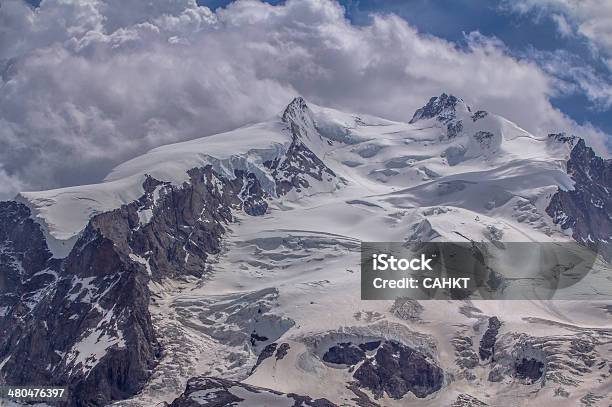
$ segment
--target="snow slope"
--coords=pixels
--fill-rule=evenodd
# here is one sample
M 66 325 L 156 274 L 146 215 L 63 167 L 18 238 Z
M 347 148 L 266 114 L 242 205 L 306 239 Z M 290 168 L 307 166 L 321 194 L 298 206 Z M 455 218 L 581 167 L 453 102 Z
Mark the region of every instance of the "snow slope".
M 78 235 L 84 228 L 90 218 L 96 214 L 112 210 L 137 199 L 144 194 L 143 183 L 147 174 L 159 180 L 179 185 L 188 180 L 187 170 L 210 164 L 221 173 L 233 177 L 233 169 L 245 169 L 258 173 L 263 162 L 281 154 L 291 141 L 280 120 L 256 125 L 213 136 L 153 149 L 146 154 L 118 166 L 99 184 L 71 187 L 47 191 L 20 193 L 17 199 L 29 206 L 45 230 L 56 255 L 61 257 L 69 252 Z
M 462 110 L 458 109 L 457 120 L 463 121 L 463 135 L 450 140 L 436 118 L 418 120 L 412 124 L 395 122 L 373 117 L 349 114 L 309 104 L 308 114 L 314 121 L 308 134 L 317 134 L 309 146 L 331 168 L 350 181 L 350 185 L 378 195 L 416 186 L 433 189 L 449 180 L 469 181 L 473 178 L 494 180 L 496 184 L 493 193 L 506 190 L 514 194 L 518 189 L 534 194 L 542 194 L 559 186 L 571 189 L 571 180 L 564 174 L 562 166 L 568 151 L 552 148 L 546 137 L 535 137 L 494 113 L 474 122 L 464 103 L 460 102 Z M 138 198 L 144 193 L 142 185 L 146 175 L 178 185 L 188 180 L 187 170 L 210 164 L 219 172 L 232 177 L 235 169 L 247 170 L 258 175 L 264 187 L 272 192 L 272 182 L 262 164 L 284 153 L 292 140 L 288 126 L 279 117 L 274 120 L 241 128 L 230 132 L 160 147 L 118 166 L 99 184 L 71 187 L 47 191 L 23 192 L 16 198 L 30 207 L 50 238 L 61 248 L 57 255 L 68 252 L 72 242 L 93 215 L 117 208 Z M 472 136 L 478 132 L 487 132 L 493 135 L 491 141 L 481 143 Z M 434 195 L 420 199 L 430 204 L 445 202 Z M 527 175 L 538 175 L 538 179 L 523 179 Z M 463 202 L 471 208 L 473 203 Z
M 489 381 L 490 370 L 503 371 L 504 352 L 499 362 L 479 363 L 470 372 L 459 365 L 455 343 L 466 336 L 478 346 L 489 317 L 496 316 L 503 322 L 499 335 L 509 354 L 533 342 L 552 340 L 560 350 L 547 356 L 570 367 L 575 360 L 562 355 L 576 337 L 586 336 L 603 345 L 612 339 L 609 310 L 606 303 L 498 302 L 423 301 L 407 311 L 399 303 L 360 300 L 359 241 L 457 240 L 460 232 L 463 239 L 486 240 L 491 227 L 500 232 L 503 241 L 569 241 L 569 237 L 555 226 L 545 210 L 557 189 L 572 189 L 573 182 L 564 169 L 570 148 L 564 141 L 531 134 L 498 115 L 481 111 L 475 112 L 459 99 L 441 110 L 432 104 L 408 122 L 396 122 L 293 101 L 292 122 L 303 137 L 302 141 L 343 181 L 341 188 L 328 188 L 315 184 L 301 194 L 277 194 L 271 172 L 263 163 L 284 156 L 292 141 L 293 129 L 284 117 L 209 137 L 157 148 L 114 169 L 101 184 L 22 194 L 18 198 L 32 209 L 60 258 L 93 215 L 116 208 L 141 196 L 146 175 L 178 186 L 188 181 L 187 170 L 207 165 L 232 178 L 237 168 L 254 173 L 270 196 L 268 212 L 261 217 L 240 216 L 225 239 L 224 251 L 211 261 L 211 273 L 200 279 L 167 280 L 150 284 L 156 301 L 149 305 L 160 342 L 167 351 L 144 390 L 131 400 L 114 404 L 147 406 L 171 401 L 182 392 L 188 379 L 196 375 L 219 376 L 286 393 L 306 394 L 314 398 L 326 398 L 339 405 L 355 405 L 357 394 L 349 385 L 353 376 L 348 370 L 322 362 L 322 355 L 334 343 L 380 339 L 398 340 L 428 354 L 446 372 L 443 390 L 419 401 L 420 405 L 449 405 L 464 392 L 492 405 L 521 405 L 535 400 L 542 405 L 573 405 L 588 396 L 611 395 L 610 364 L 584 373 L 568 367 L 568 385 L 519 384 L 506 374 L 498 381 Z M 254 369 L 259 353 L 271 342 L 286 343 L 290 349 L 283 358 L 266 358 Z M 612 360 L 612 351 L 604 345 L 594 347 L 598 360 Z M 409 393 L 404 400 L 378 399 L 379 405 L 398 406 L 416 399 Z M 568 396 L 556 397 L 555 388 L 561 388 Z M 253 333 L 265 341 L 253 340 Z

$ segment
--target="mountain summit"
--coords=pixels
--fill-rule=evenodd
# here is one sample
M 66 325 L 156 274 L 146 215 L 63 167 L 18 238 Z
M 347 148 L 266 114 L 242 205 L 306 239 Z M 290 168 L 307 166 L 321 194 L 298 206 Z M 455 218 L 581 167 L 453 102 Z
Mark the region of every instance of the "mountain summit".
M 421 120 L 435 118 L 439 121 L 446 124 L 449 121 L 455 119 L 458 111 L 472 112 L 470 108 L 462 99 L 455 96 L 442 93 L 440 96 L 432 97 L 425 106 L 416 110 L 412 118 L 409 123 L 413 124 Z

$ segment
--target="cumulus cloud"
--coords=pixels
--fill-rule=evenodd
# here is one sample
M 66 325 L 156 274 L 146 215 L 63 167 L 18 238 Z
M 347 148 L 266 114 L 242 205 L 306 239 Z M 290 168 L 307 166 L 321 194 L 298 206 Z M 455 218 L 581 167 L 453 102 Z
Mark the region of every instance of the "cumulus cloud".
M 601 133 L 589 126 L 579 126 L 550 105 L 549 98 L 562 90 L 557 80 L 533 61 L 512 57 L 498 40 L 473 33 L 465 37 L 466 47 L 422 34 L 395 15 L 375 16 L 368 26 L 354 26 L 346 19 L 343 8 L 331 0 L 290 0 L 278 7 L 251 0 L 238 1 L 215 12 L 190 0 L 161 0 L 153 2 L 126 2 L 118 0 L 43 0 L 39 8 L 32 9 L 21 0 L 4 0 L 0 8 L 0 78 L 0 195 L 6 198 L 20 189 L 36 189 L 99 181 L 114 165 L 158 145 L 212 134 L 276 115 L 297 93 L 316 103 L 405 121 L 431 96 L 446 91 L 463 97 L 469 103 L 502 114 L 536 134 L 567 129 L 600 141 Z

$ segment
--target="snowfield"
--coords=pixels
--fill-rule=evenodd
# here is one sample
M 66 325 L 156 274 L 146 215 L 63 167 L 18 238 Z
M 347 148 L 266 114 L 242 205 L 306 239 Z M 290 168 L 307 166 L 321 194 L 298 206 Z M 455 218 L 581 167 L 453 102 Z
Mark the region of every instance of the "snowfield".
M 329 167 L 350 181 L 350 186 L 360 188 L 362 193 L 348 192 L 346 198 L 386 194 L 420 186 L 428 191 L 413 190 L 421 197 L 420 205 L 445 204 L 440 185 L 476 178 L 489 193 L 526 191 L 532 194 L 560 187 L 571 190 L 572 182 L 562 169 L 569 153 L 567 146 L 552 145 L 547 137 L 536 137 L 503 118 L 490 113 L 475 122 L 463 102 L 457 109 L 456 117 L 465 124 L 462 131 L 467 134 L 480 132 L 492 134 L 491 140 L 479 141 L 473 137 L 460 137 L 454 140 L 447 135 L 436 118 L 422 119 L 413 124 L 394 122 L 374 117 L 353 115 L 309 104 L 311 118 L 308 147 L 320 156 Z M 142 185 L 146 175 L 177 185 L 188 181 L 187 170 L 209 164 L 219 173 L 232 177 L 234 169 L 246 169 L 260 176 L 260 181 L 271 193 L 273 186 L 262 167 L 263 162 L 283 155 L 291 140 L 291 135 L 284 123 L 279 119 L 212 136 L 160 147 L 118 166 L 99 184 L 71 187 L 47 191 L 19 193 L 18 199 L 29 206 L 50 237 L 70 250 L 70 244 L 93 215 L 115 209 L 140 197 L 144 192 Z M 465 191 L 453 205 L 479 211 L 482 199 L 474 203 L 466 202 L 467 196 L 475 191 Z M 486 185 L 487 180 L 495 181 L 495 186 Z
M 222 252 L 208 259 L 208 269 L 202 278 L 188 277 L 149 283 L 153 299 L 149 307 L 158 339 L 165 351 L 144 389 L 132 399 L 116 402 L 115 406 L 150 406 L 172 401 L 184 391 L 188 379 L 197 376 L 218 377 L 287 394 L 292 393 L 326 399 L 339 406 L 470 405 L 512 406 L 531 405 L 554 406 L 577 405 L 609 406 L 612 401 L 612 301 L 570 301 L 360 301 L 360 241 L 488 241 L 492 230 L 504 242 L 566 242 L 572 239 L 545 212 L 556 190 L 572 190 L 574 183 L 565 168 L 573 144 L 542 135 L 533 135 L 494 113 L 472 110 L 461 99 L 430 116 L 426 110 L 403 122 L 341 112 L 307 103 L 295 118 L 303 143 L 333 171 L 338 181 L 312 182 L 309 188 L 281 195 L 266 164 L 285 155 L 292 142 L 292 129 L 281 117 L 226 133 L 162 147 L 118 166 L 99 184 L 20 194 L 18 200 L 26 204 L 39 222 L 56 257 L 66 256 L 93 215 L 112 210 L 141 197 L 146 176 L 178 186 L 189 181 L 187 170 L 208 165 L 230 179 L 238 169 L 254 174 L 267 194 L 269 207 L 263 217 L 239 214 L 224 237 Z M 420 398 L 408 391 L 400 400 L 390 397 L 388 391 L 377 398 L 371 389 L 355 385 L 354 372 L 365 363 L 339 365 L 324 360 L 332 347 L 342 343 L 361 344 L 396 341 L 419 352 L 444 372 L 440 389 Z M 232 387 L 245 406 L 293 405 L 282 395 L 253 392 L 241 387 Z M 85 340 L 73 357 L 99 359 L 110 344 L 124 345 L 121 338 L 103 338 L 105 343 L 92 349 L 92 337 Z M 502 324 L 494 333 L 496 351 L 494 358 L 478 358 L 478 347 L 495 316 Z M 522 360 L 540 363 L 545 369 L 539 379 L 518 378 L 513 371 Z M 282 353 L 259 360 L 271 344 L 286 345 Z M 191 397 L 205 406 L 212 390 L 203 390 Z M 142 225 L 149 223 L 152 213 L 141 213 Z M 133 261 L 151 268 L 145 259 L 134 255 Z M 610 275 L 601 274 L 601 284 L 611 284 Z M 373 358 L 376 349 L 364 353 Z M 600 259 L 599 267 L 609 267 Z

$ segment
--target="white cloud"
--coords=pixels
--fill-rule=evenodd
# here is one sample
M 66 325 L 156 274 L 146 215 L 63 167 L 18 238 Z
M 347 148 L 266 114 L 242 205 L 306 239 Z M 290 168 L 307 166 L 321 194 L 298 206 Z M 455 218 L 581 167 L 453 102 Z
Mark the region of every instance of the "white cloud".
M 353 26 L 344 16 L 344 9 L 330 0 L 289 0 L 285 5 L 273 6 L 255 1 L 239 1 L 215 13 L 191 0 L 161 0 L 154 2 L 125 2 L 118 0 L 43 0 L 39 9 L 33 11 L 20 0 L 5 0 L 0 8 L 0 162 L 3 166 L 2 179 L 11 179 L 0 193 L 6 197 L 20 188 L 46 188 L 99 180 L 113 165 L 161 144 L 207 135 L 275 115 L 294 95 L 301 94 L 315 103 L 405 120 L 430 97 L 445 91 L 459 95 L 472 104 L 496 111 L 535 133 L 568 130 L 598 138 L 598 131 L 588 126 L 580 127 L 551 106 L 548 98 L 559 91 L 559 83 L 533 61 L 516 59 L 507 53 L 500 41 L 473 33 L 466 37 L 468 45 L 464 50 L 449 42 L 420 33 L 397 16 L 375 16 L 369 26 Z
M 534 12 L 540 15 L 550 15 L 557 24 L 559 31 L 564 35 L 574 34 L 581 35 L 589 41 L 595 52 L 599 53 L 612 69 L 612 2 L 608 0 L 506 0 L 507 7 L 520 13 L 527 13 Z
M 575 91 L 585 96 L 593 105 L 593 109 L 608 110 L 612 105 L 612 82 L 610 76 L 612 69 L 612 2 L 608 0 L 518 0 L 514 1 L 506 0 L 505 4 L 506 8 L 524 15 L 532 15 L 538 19 L 549 17 L 554 21 L 561 36 L 565 37 L 576 36 L 585 40 L 594 57 L 601 60 L 604 66 L 600 73 L 579 58 L 561 50 L 554 52 L 533 52 L 534 57 L 539 60 L 546 72 L 560 79 L 568 82 L 565 86 L 573 86 Z M 606 72 L 606 64 L 610 71 Z
M 564 37 L 569 37 L 574 35 L 574 31 L 572 26 L 562 14 L 552 14 L 551 17 L 557 26 L 558 32 Z
M 532 49 L 528 54 L 530 59 L 537 62 L 545 72 L 558 79 L 557 88 L 567 94 L 578 93 L 584 96 L 593 103 L 593 109 L 608 110 L 612 105 L 612 83 L 590 66 L 586 64 L 578 57 L 563 50 L 549 51 L 540 51 Z
M 0 197 L 5 196 L 9 196 L 14 193 L 14 191 L 22 190 L 26 186 L 17 179 L 8 175 L 0 165 Z

